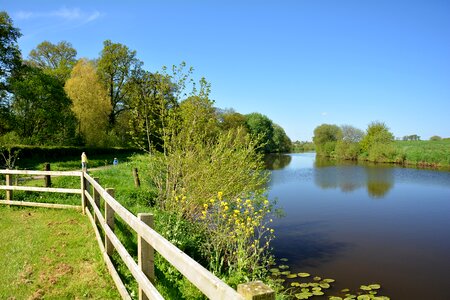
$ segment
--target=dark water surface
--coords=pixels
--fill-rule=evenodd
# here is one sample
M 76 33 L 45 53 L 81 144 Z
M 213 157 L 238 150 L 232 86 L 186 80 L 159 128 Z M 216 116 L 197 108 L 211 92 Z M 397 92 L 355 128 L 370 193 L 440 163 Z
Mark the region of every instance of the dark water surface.
M 450 172 L 426 170 L 379 165 L 338 164 L 324 160 L 316 160 L 313 153 L 276 156 L 271 162 L 272 173 L 270 187 L 270 198 L 278 198 L 278 205 L 284 209 L 286 216 L 275 221 L 276 239 L 273 244 L 277 258 L 288 258 L 292 272 L 308 272 L 314 275 L 336 279 L 334 291 L 344 288 L 358 289 L 361 284 L 380 283 L 383 288 L 381 294 L 389 296 L 393 299 L 425 299 L 440 300 L 450 299 Z

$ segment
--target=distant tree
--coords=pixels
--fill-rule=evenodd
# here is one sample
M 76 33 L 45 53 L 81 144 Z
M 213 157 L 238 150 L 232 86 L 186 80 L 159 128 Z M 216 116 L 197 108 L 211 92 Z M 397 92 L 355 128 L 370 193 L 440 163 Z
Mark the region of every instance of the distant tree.
M 335 156 L 340 159 L 352 160 L 356 160 L 360 152 L 360 147 L 359 143 L 364 136 L 364 132 L 357 128 L 350 125 L 341 125 L 342 134 L 342 138 L 336 143 L 335 150 Z
M 293 147 L 292 151 L 297 153 L 298 152 L 310 152 L 315 151 L 315 146 L 313 142 L 307 141 L 296 141 L 294 142 L 292 147 Z
M 256 139 L 260 140 L 260 144 L 259 146 L 262 151 L 269 153 L 273 151 L 274 147 L 273 138 L 274 134 L 274 130 L 273 123 L 268 117 L 262 114 L 256 112 L 246 115 L 246 122 L 249 133 Z
M 107 137 L 108 118 L 111 111 L 111 105 L 105 88 L 100 82 L 93 62 L 86 59 L 80 59 L 73 69 L 70 76 L 65 85 L 65 90 L 67 94 L 72 101 L 72 110 L 76 115 L 78 122 L 78 133 L 83 136 L 87 145 L 92 146 L 102 146 L 106 145 Z
M 31 67 L 25 67 L 20 74 L 14 77 L 11 82 L 11 89 L 13 93 L 12 107 L 16 120 L 16 131 L 27 143 L 49 145 L 59 145 L 70 144 L 75 134 L 76 119 L 70 108 L 71 102 L 67 96 L 61 83 L 56 77 L 43 73 L 42 69 Z
M 111 129 L 115 125 L 117 117 L 120 114 L 128 108 L 129 96 L 129 92 L 126 87 L 128 86 L 127 83 L 130 79 L 134 70 L 137 70 L 143 64 L 136 57 L 136 51 L 132 51 L 126 46 L 119 43 L 114 43 L 109 40 L 106 40 L 98 61 L 98 73 L 101 81 L 108 93 L 108 95 L 112 108 L 109 118 L 109 122 Z
M 64 41 L 54 44 L 48 41 L 44 41 L 37 46 L 36 49 L 31 50 L 28 57 L 28 61 L 32 66 L 40 68 L 46 73 L 56 77 L 64 84 L 66 80 L 70 77 L 71 71 L 77 60 L 76 59 L 77 51 L 72 47 L 71 43 Z
M 431 139 L 428 140 L 433 141 L 439 141 L 443 139 L 439 136 L 435 135 L 429 138 Z
M 220 125 L 222 129 L 227 130 L 234 128 L 242 127 L 246 130 L 247 130 L 246 121 L 246 117 L 232 109 L 226 109 L 224 110 L 219 110 L 218 113 Z
M 368 152 L 373 146 L 382 144 L 386 145 L 391 143 L 394 139 L 393 134 L 389 130 L 385 123 L 381 122 L 373 122 L 368 125 L 367 131 L 366 129 L 366 134 L 360 143 L 362 150 Z
M 342 132 L 341 128 L 336 125 L 327 124 L 323 124 L 315 128 L 313 140 L 316 148 L 316 154 L 324 156 L 330 156 L 335 149 L 336 144 L 338 140 L 342 139 Z

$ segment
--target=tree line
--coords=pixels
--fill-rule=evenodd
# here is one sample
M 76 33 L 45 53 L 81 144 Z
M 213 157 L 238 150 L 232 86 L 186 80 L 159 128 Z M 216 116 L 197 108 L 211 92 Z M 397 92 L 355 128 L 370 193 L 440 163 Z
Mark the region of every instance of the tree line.
M 77 52 L 69 42 L 63 41 L 54 44 L 45 40 L 30 52 L 27 59 L 23 59 L 16 40 L 22 35 L 6 12 L 0 12 L 1 43 L 0 49 L 0 140 L 5 144 L 54 145 L 76 145 L 100 147 L 125 146 L 136 146 L 148 152 L 162 151 L 167 128 L 180 121 L 179 115 L 184 102 L 188 102 L 194 106 L 189 113 L 195 114 L 204 113 L 210 118 L 208 129 L 212 137 L 217 130 L 226 131 L 239 127 L 257 141 L 259 150 L 265 152 L 290 152 L 292 143 L 282 127 L 276 124 L 266 116 L 256 112 L 244 115 L 233 110 L 214 107 L 214 101 L 210 99 L 210 85 L 203 77 L 198 83 L 193 80 L 193 70 L 182 63 L 169 69 L 165 67 L 158 71 L 151 72 L 145 69 L 135 50 L 131 50 L 125 45 L 107 40 L 103 42 L 103 47 L 97 59 L 77 58 Z

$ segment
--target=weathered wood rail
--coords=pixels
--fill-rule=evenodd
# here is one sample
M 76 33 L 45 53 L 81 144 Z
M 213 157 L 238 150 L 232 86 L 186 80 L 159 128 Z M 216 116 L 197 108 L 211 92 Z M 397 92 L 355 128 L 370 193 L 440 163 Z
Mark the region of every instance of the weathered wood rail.
M 139 214 L 135 216 L 118 202 L 114 197 L 114 189 L 104 189 L 99 183 L 97 178 L 93 178 L 85 172 L 79 171 L 38 171 L 16 170 L 0 170 L 0 174 L 6 175 L 6 185 L 0 185 L 0 190 L 6 190 L 6 200 L 0 200 L 0 204 L 44 207 L 51 208 L 70 208 L 79 209 L 87 215 L 93 227 L 103 258 L 120 294 L 123 299 L 132 299 L 111 261 L 111 255 L 116 251 L 139 285 L 139 299 L 163 299 L 153 284 L 155 280 L 154 271 L 153 255 L 154 249 L 170 263 L 205 295 L 210 299 L 251 299 L 270 300 L 275 299 L 275 292 L 261 282 L 244 283 L 238 286 L 238 291 L 233 289 L 151 228 L 153 223 L 153 216 L 149 214 Z M 11 183 L 13 175 L 62 176 L 74 176 L 80 178 L 80 189 L 75 189 L 40 187 L 16 186 Z M 13 191 L 24 191 L 47 192 L 81 194 L 81 205 L 74 205 L 13 201 Z M 135 231 L 138 237 L 138 262 L 131 256 L 114 232 L 115 217 L 119 217 Z M 100 206 L 102 198 L 104 203 L 104 215 L 102 214 Z M 100 229 L 104 234 L 104 241 L 101 236 Z

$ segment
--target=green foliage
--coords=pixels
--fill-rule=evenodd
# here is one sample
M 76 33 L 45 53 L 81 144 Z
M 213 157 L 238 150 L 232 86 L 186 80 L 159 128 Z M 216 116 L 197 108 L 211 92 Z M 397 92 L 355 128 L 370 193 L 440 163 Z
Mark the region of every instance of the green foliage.
M 233 109 L 229 109 L 225 110 L 218 110 L 218 114 L 220 126 L 223 130 L 229 130 L 229 129 L 241 127 L 246 129 L 247 130 L 246 120 L 246 116 L 234 111 Z
M 84 138 L 86 145 L 91 146 L 102 146 L 111 144 L 107 136 L 108 122 L 108 118 L 111 112 L 111 106 L 107 94 L 106 89 L 100 84 L 94 63 L 85 59 L 81 59 L 73 68 L 69 78 L 66 82 L 64 88 L 67 94 L 72 101 L 71 109 L 77 117 L 78 125 L 78 134 Z
M 327 124 L 323 124 L 315 128 L 313 140 L 316 148 L 316 154 L 324 156 L 331 156 L 335 148 L 337 142 L 342 136 L 342 132 L 341 128 L 336 125 Z
M 259 113 L 253 113 L 246 115 L 246 122 L 249 133 L 256 139 L 260 141 L 259 148 L 266 153 L 270 153 L 274 148 L 274 144 L 273 140 L 274 132 L 273 122 L 266 116 Z
M 174 89 L 169 77 L 165 74 L 153 73 L 141 70 L 137 70 L 129 83 L 130 97 L 130 116 L 129 121 L 130 129 L 129 133 L 131 136 L 135 145 L 144 150 L 150 153 L 157 149 L 162 149 L 163 139 L 164 134 L 161 129 L 164 128 L 170 110 L 178 105 L 177 100 L 174 95 Z
M 118 43 L 114 43 L 109 40 L 106 40 L 97 63 L 99 77 L 107 92 L 111 104 L 112 110 L 109 117 L 109 121 L 111 128 L 115 126 L 118 115 L 127 109 L 129 98 L 129 92 L 127 89 L 127 83 L 130 79 L 134 70 L 139 69 L 142 64 L 136 57 L 136 51 L 132 51 L 125 45 Z
M 291 151 L 292 147 L 292 143 L 290 139 L 286 134 L 283 128 L 277 124 L 273 124 L 274 129 L 273 140 L 274 149 L 270 152 L 281 153 L 287 153 Z
M 72 69 L 76 62 L 76 58 L 77 52 L 70 43 L 66 41 L 62 41 L 56 44 L 53 44 L 48 41 L 44 41 L 37 46 L 36 49 L 31 50 L 28 63 L 33 66 L 42 69 L 45 73 L 53 76 L 59 79 L 62 84 L 69 78 Z
M 7 95 L 4 93 L 8 90 L 7 87 L 7 80 L 11 75 L 15 69 L 19 68 L 21 64 L 21 56 L 17 41 L 21 35 L 20 30 L 13 25 L 13 21 L 5 11 L 0 11 L 0 108 L 2 104 L 3 98 Z
M 357 160 L 360 153 L 360 148 L 359 143 L 355 142 L 351 142 L 343 140 L 339 140 L 336 144 L 334 153 L 336 158 L 340 159 L 349 160 Z
M 389 144 L 393 142 L 394 138 L 393 134 L 389 130 L 385 123 L 381 122 L 373 122 L 368 125 L 367 131 L 366 129 L 366 134 L 360 143 L 363 152 L 369 152 L 372 147 L 376 145 L 383 144 Z
M 28 144 L 50 145 L 62 145 L 68 143 L 74 136 L 76 121 L 75 117 L 70 109 L 71 101 L 67 96 L 60 81 L 54 77 L 43 73 L 39 68 L 27 67 L 17 76 L 11 81 L 11 87 L 14 94 L 12 106 L 16 121 L 16 131 L 21 138 Z
M 431 137 L 430 136 L 430 141 L 440 141 L 442 138 L 439 136 L 435 135 Z
M 305 141 L 294 141 L 292 145 L 292 151 L 296 153 L 307 152 L 311 152 L 315 151 L 315 146 L 313 142 Z

